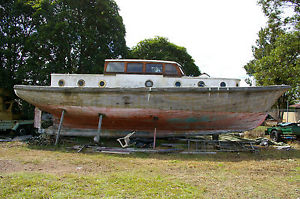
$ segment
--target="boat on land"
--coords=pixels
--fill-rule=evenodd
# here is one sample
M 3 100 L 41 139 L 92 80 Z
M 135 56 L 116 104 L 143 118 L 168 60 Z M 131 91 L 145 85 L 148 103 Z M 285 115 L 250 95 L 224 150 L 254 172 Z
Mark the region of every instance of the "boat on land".
M 260 125 L 265 119 L 267 112 L 280 96 L 291 87 L 285 85 L 261 87 L 240 87 L 240 79 L 214 78 L 204 75 L 193 77 L 185 76 L 181 66 L 177 62 L 153 60 L 112 59 L 105 61 L 104 74 L 51 74 L 51 86 L 43 86 L 15 85 L 14 89 L 17 96 L 32 104 L 41 110 L 52 114 L 57 122 L 61 116 L 62 111 L 65 111 L 63 123 L 63 128 L 90 129 L 98 129 L 99 115 L 103 116 L 101 129 L 109 132 L 108 136 L 115 136 L 113 132 L 124 131 L 136 131 L 135 136 L 152 137 L 155 128 L 158 137 L 185 136 L 209 134 L 211 135 L 232 132 L 239 132 L 252 129 Z

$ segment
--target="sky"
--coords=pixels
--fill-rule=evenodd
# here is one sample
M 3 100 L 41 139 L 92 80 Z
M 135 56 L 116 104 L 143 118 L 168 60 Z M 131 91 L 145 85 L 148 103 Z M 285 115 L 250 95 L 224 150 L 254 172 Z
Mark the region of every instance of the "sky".
M 126 30 L 126 38 L 127 46 L 131 48 L 144 39 L 154 38 L 156 36 L 160 36 L 168 38 L 170 42 L 186 48 L 188 53 L 192 56 L 200 70 L 207 73 L 213 77 L 238 78 L 242 80 L 240 84 L 246 86 L 243 80 L 247 77 L 243 66 L 249 62 L 252 58 L 252 53 L 251 48 L 255 43 L 259 30 L 266 25 L 267 20 L 262 12 L 261 7 L 257 5 L 256 0 L 212 0 L 214 1 L 205 0 L 115 0 L 121 10 L 119 12 L 122 17 Z

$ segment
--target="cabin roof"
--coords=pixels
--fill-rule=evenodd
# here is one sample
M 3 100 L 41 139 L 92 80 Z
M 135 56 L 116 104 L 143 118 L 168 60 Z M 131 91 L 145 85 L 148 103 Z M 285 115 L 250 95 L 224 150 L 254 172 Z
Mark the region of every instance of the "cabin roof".
M 181 68 L 181 65 L 176 62 L 172 61 L 158 60 L 152 60 L 136 59 L 107 59 L 104 61 L 109 62 L 142 62 L 157 63 L 165 63 L 176 64 L 180 66 Z

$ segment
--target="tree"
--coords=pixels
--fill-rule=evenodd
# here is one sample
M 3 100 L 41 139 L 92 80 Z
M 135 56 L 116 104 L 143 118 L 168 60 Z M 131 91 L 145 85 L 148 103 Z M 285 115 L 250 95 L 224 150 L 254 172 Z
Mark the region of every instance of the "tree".
M 262 9 L 265 15 L 266 16 L 267 16 L 269 20 L 268 24 L 276 24 L 280 26 L 285 29 L 295 28 L 299 30 L 300 26 L 299 27 L 300 18 L 300 14 L 299 16 L 300 10 L 300 4 L 299 0 L 258 0 L 258 4 L 262 6 Z
M 0 6 L 0 18 L 1 16 L 0 26 L 0 88 L 8 89 L 11 92 L 13 92 L 13 86 L 21 82 L 17 76 L 18 70 L 26 65 L 26 61 L 28 54 L 28 50 L 26 46 L 26 42 L 30 36 L 33 32 L 35 27 L 32 21 L 32 16 L 34 9 L 29 5 L 25 4 L 25 1 L 21 0 L 2 0 Z
M 125 39 L 125 28 L 121 17 L 118 12 L 118 5 L 112 0 L 83 0 L 79 1 L 65 0 L 44 0 L 42 1 L 30 1 L 31 4 L 36 10 L 33 16 L 36 23 L 36 31 L 28 41 L 31 45 L 30 57 L 26 69 L 20 73 L 26 75 L 31 74 L 30 83 L 44 85 L 49 83 L 50 77 L 50 73 L 103 73 L 104 59 L 109 58 L 116 58 L 120 56 L 126 56 L 127 50 Z
M 0 88 L 5 88 L 12 92 L 14 84 L 23 84 L 46 85 L 50 83 L 50 73 L 103 73 L 104 59 L 109 58 L 125 57 L 128 50 L 125 40 L 125 28 L 121 17 L 118 12 L 120 10 L 114 0 L 82 0 L 78 1 L 68 0 L 0 0 L 0 7 Z
M 291 103 L 299 98 L 300 86 L 300 51 L 299 12 L 300 14 L 299 6 L 299 2 L 294 0 L 261 0 L 257 3 L 261 5 L 265 14 L 268 18 L 268 22 L 267 26 L 259 31 L 258 36 L 259 37 L 256 42 L 256 46 L 252 47 L 254 59 L 250 61 L 244 67 L 247 72 L 247 74 L 254 77 L 258 85 L 279 85 L 284 84 L 292 86 L 292 89 L 279 99 L 277 104 L 279 108 L 284 108 L 288 100 Z M 293 8 L 293 14 L 288 15 L 284 14 L 286 7 Z
M 178 62 L 182 66 L 184 71 L 186 75 L 193 76 L 198 76 L 201 74 L 199 68 L 195 65 L 194 61 L 195 62 L 192 58 L 187 52 L 186 48 L 178 46 L 174 44 L 169 42 L 167 38 L 161 37 L 156 37 L 152 39 L 146 39 L 140 42 L 134 47 L 132 49 L 130 53 L 130 57 L 133 58 L 141 59 L 162 60 L 166 60 Z
M 104 59 L 109 58 L 125 57 L 128 51 L 125 40 L 125 28 L 121 17 L 118 12 L 119 9 L 114 0 L 83 0 L 79 1 L 65 0 L 2 0 L 0 6 L 0 13 L 1 19 L 0 26 L 0 86 L 12 90 L 14 84 L 30 84 L 45 85 L 49 83 L 51 73 L 99 73 L 103 72 Z

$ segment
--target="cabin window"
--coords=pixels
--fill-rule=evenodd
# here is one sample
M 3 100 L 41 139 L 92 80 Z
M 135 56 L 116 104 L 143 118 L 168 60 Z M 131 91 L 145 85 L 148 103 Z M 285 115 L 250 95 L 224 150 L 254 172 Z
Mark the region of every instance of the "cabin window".
M 163 66 L 161 65 L 163 64 L 150 63 L 148 64 L 146 64 L 146 73 L 162 73 Z
M 177 71 L 176 67 L 172 64 L 165 64 L 165 74 L 172 75 L 177 75 Z
M 62 79 L 58 81 L 58 85 L 62 87 L 63 86 L 65 85 L 65 81 Z
M 178 87 L 182 86 L 181 85 L 181 82 L 177 81 L 176 83 L 175 81 L 175 86 Z
M 106 72 L 124 72 L 125 68 L 124 65 L 125 67 L 125 63 L 123 62 L 109 62 L 106 69 Z
M 143 71 L 143 63 L 128 63 L 127 66 L 127 72 L 134 73 L 142 73 Z
M 147 80 L 145 83 L 145 86 L 148 87 L 152 87 L 153 86 L 153 82 L 151 80 Z
M 198 83 L 198 87 L 205 87 L 205 82 L 203 81 L 199 81 Z
M 100 80 L 99 83 L 99 87 L 105 87 L 106 86 L 106 82 L 104 80 Z
M 220 85 L 222 87 L 226 87 L 226 83 L 225 82 L 221 82 Z
M 78 86 L 81 87 L 85 86 L 85 81 L 82 79 L 80 79 L 77 83 Z

